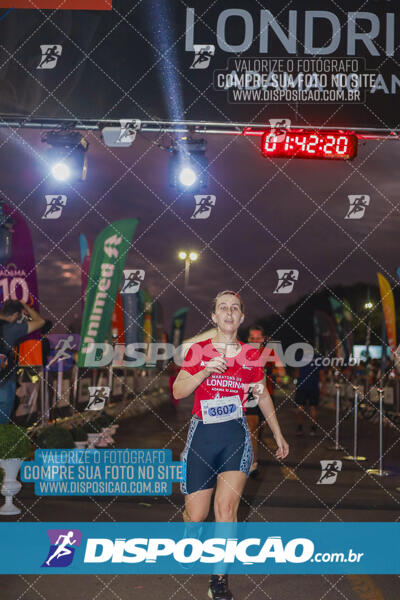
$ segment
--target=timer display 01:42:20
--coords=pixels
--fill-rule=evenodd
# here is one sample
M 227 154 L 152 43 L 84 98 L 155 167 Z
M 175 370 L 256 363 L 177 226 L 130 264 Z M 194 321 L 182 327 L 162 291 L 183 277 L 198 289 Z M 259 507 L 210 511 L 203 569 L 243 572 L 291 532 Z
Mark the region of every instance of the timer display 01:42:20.
M 322 133 L 310 132 L 281 131 L 277 132 L 269 131 L 265 131 L 262 137 L 262 143 L 261 147 L 263 156 L 280 157 L 307 158 L 338 159 L 346 160 L 353 159 L 357 153 L 357 137 L 353 134 L 349 134 L 337 132 Z

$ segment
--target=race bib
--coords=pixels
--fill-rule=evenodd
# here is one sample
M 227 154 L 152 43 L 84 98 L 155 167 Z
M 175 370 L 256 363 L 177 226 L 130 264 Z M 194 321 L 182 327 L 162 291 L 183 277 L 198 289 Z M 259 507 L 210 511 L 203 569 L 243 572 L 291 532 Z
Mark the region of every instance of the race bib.
M 218 397 L 214 399 L 206 400 L 201 400 L 201 406 L 203 418 L 203 422 L 206 424 L 218 423 L 240 418 L 243 416 L 242 404 L 239 395 L 232 395 L 234 396 Z

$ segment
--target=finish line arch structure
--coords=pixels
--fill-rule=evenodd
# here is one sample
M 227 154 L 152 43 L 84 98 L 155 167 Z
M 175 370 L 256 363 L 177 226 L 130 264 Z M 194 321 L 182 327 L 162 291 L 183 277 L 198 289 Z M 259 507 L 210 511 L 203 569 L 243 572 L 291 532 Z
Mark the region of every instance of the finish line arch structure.
M 67 123 L 81 129 L 101 129 L 108 125 L 119 126 L 121 119 L 137 119 L 142 131 L 167 131 L 258 135 L 272 122 L 308 130 L 319 129 L 352 131 L 361 137 L 397 137 L 400 130 L 396 99 L 400 84 L 399 13 L 389 3 L 365 2 L 361 10 L 357 1 L 309 1 L 305 9 L 303 1 L 294 0 L 288 8 L 273 0 L 263 9 L 257 1 L 218 2 L 207 8 L 198 0 L 187 3 L 176 0 L 157 2 L 146 0 L 133 7 L 122 0 L 89 0 L 84 4 L 69 0 L 61 5 L 53 0 L 21 0 L 16 3 L 2 0 L 3 18 L 0 22 L 2 41 L 0 52 L 0 113 L 2 126 L 50 128 Z

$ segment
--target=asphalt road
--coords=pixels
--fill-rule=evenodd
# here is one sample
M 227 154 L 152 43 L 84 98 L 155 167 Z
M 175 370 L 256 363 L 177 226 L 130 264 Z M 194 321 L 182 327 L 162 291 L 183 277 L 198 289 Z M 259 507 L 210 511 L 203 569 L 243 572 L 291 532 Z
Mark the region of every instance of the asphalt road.
M 305 436 L 295 436 L 296 418 L 292 404 L 279 395 L 275 400 L 282 430 L 290 445 L 290 454 L 282 465 L 273 456 L 274 442 L 268 431 L 264 432 L 260 456 L 260 475 L 256 480 L 248 479 L 239 512 L 239 520 L 263 521 L 383 521 L 394 522 L 400 518 L 400 494 L 396 489 L 400 484 L 400 438 L 397 429 L 384 426 L 384 466 L 392 471 L 392 477 L 378 478 L 367 474 L 366 469 L 378 464 L 378 426 L 369 422 L 359 421 L 359 454 L 368 457 L 366 462 L 343 461 L 342 469 L 334 485 L 316 485 L 321 474 L 320 459 L 342 459 L 344 453 L 330 450 L 334 437 L 334 412 L 326 408 L 321 409 L 318 437 Z M 0 576 L 0 600 L 56 600 L 60 598 L 71 600 L 119 600 L 144 599 L 161 600 L 202 599 L 207 597 L 207 577 L 163 575 L 101 576 L 54 575 L 50 576 Z M 23 512 L 19 517 L 2 517 L 3 521 L 176 521 L 182 520 L 183 498 L 176 483 L 171 497 L 96 498 L 35 497 L 32 484 L 25 484 L 15 500 Z M 331 575 L 327 576 L 265 575 L 232 575 L 231 588 L 238 600 L 400 600 L 400 580 L 398 576 Z M 168 405 L 142 416 L 121 422 L 117 437 L 117 448 L 171 448 L 176 461 L 184 445 L 191 408 L 191 400 L 182 402 L 176 412 Z M 351 417 L 342 422 L 340 439 L 341 447 L 352 450 L 353 421 Z

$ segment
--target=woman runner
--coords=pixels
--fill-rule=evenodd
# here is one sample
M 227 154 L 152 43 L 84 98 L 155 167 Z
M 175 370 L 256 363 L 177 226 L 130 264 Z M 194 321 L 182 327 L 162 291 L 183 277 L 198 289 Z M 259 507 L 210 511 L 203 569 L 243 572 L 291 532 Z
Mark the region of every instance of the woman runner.
M 288 455 L 289 447 L 281 432 L 271 398 L 268 392 L 258 350 L 251 346 L 240 342 L 237 338 L 237 331 L 244 318 L 243 302 L 239 294 L 232 291 L 223 291 L 213 300 L 212 319 L 217 329 L 216 337 L 191 345 L 173 387 L 174 396 L 179 400 L 195 392 L 194 405 L 185 448 L 181 458 L 186 464 L 186 478 L 181 484 L 181 490 L 185 495 L 185 508 L 183 517 L 185 522 L 201 522 L 206 519 L 209 511 L 213 490 L 216 484 L 214 508 L 216 522 L 236 522 L 239 503 L 253 460 L 253 455 L 249 432 L 244 414 L 248 388 L 249 384 L 261 383 L 263 391 L 259 397 L 259 406 L 272 432 L 278 447 L 275 453 L 276 459 L 283 459 Z M 212 600 L 232 600 L 233 596 L 228 587 L 227 575 L 211 575 L 208 594 Z

